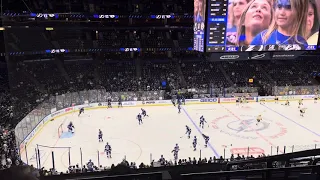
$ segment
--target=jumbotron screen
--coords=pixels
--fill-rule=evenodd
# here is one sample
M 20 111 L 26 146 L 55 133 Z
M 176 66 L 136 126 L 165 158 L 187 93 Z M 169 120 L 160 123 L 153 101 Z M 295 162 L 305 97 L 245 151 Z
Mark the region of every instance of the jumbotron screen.
M 193 46 L 194 50 L 202 52 L 204 52 L 205 48 L 205 32 L 206 14 L 206 4 L 207 0 L 194 0 L 194 44 Z
M 195 17 L 195 23 L 206 19 L 205 36 L 206 52 L 225 52 L 248 51 L 281 51 L 304 50 L 316 50 L 319 37 L 320 11 L 320 0 L 206 0 L 195 0 L 195 5 L 206 3 L 201 7 L 206 7 L 207 13 L 197 13 Z M 197 34 L 200 38 L 202 24 Z M 197 41 L 200 45 L 202 41 Z M 195 14 L 196 8 L 201 9 L 195 6 Z

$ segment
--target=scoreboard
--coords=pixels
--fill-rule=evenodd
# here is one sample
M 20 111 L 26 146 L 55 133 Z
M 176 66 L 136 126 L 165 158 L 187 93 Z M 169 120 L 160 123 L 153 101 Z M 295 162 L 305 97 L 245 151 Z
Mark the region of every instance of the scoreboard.
M 241 1 L 246 3 L 242 8 L 241 14 L 244 20 L 241 23 L 239 17 L 237 23 L 234 22 L 235 17 L 234 13 L 234 8 L 239 0 L 194 0 L 194 42 L 193 49 L 202 52 L 237 52 L 260 51 L 286 51 L 309 50 L 316 50 L 319 37 L 319 26 L 320 22 L 315 22 L 313 29 L 317 30 L 309 33 L 312 35 L 308 37 L 303 34 L 298 34 L 290 33 L 294 35 L 283 34 L 277 29 L 271 29 L 271 27 L 279 27 L 280 25 L 277 26 L 277 21 L 274 14 L 280 9 L 294 6 L 289 3 L 293 3 L 296 1 L 284 0 L 274 0 L 273 2 L 268 0 L 253 0 Z M 261 16 L 259 20 L 249 15 L 247 16 L 251 9 L 257 7 L 267 11 L 257 15 Z M 255 30 L 253 34 L 248 34 L 247 30 L 251 30 L 252 27 L 260 27 L 259 31 Z M 303 11 L 307 14 L 309 8 L 303 8 L 302 5 L 298 11 Z M 301 17 L 295 17 L 292 19 L 302 19 L 307 17 L 300 13 Z M 300 0 L 304 5 L 309 3 L 309 0 Z M 254 26 L 250 26 L 249 22 L 253 22 L 256 20 L 257 22 Z M 297 25 L 301 29 L 306 28 L 305 26 Z M 268 37 L 266 32 L 271 32 Z M 320 17 L 314 19 L 315 21 L 320 19 Z M 315 1 L 320 4 L 320 0 Z M 307 22 L 305 19 L 301 22 Z M 294 32 L 301 32 L 300 31 L 292 31 Z M 269 10 L 270 12 L 268 17 Z
M 226 49 L 225 44 L 226 34 L 225 34 L 227 27 L 227 21 L 226 23 L 227 17 L 227 0 L 208 0 L 208 4 L 207 23 L 207 36 L 206 51 L 208 52 L 225 51 Z

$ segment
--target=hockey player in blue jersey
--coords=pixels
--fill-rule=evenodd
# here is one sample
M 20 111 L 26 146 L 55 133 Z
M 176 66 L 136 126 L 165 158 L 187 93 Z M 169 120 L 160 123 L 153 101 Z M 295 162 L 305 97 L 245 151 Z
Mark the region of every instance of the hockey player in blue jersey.
M 191 128 L 186 125 L 186 135 L 187 133 L 189 140 L 190 138 L 191 132 Z
M 99 132 L 98 136 L 99 142 L 103 142 L 103 134 L 101 130 L 99 128 Z
M 178 104 L 178 112 L 180 115 L 181 111 L 181 106 L 182 105 Z
M 186 97 L 182 96 L 181 100 L 183 104 L 184 106 L 185 104 L 185 98 Z
M 83 112 L 84 114 L 84 108 L 82 108 L 84 107 L 80 108 L 78 116 L 80 116 Z
M 140 113 L 137 115 L 137 118 L 140 126 L 140 124 L 143 124 L 142 119 L 142 117 Z
M 122 101 L 121 96 L 118 101 L 118 108 L 123 107 L 122 105 Z
M 108 158 L 111 158 L 111 151 L 112 151 L 111 147 L 108 143 L 108 141 L 105 146 L 105 151 Z
M 207 136 L 203 134 L 202 135 L 205 141 L 205 147 L 207 147 L 207 145 L 210 139 L 209 136 Z
M 203 117 L 203 114 L 200 118 L 200 122 L 199 126 L 203 128 L 204 128 L 204 123 L 208 123 L 204 120 L 206 119 Z
M 178 144 L 176 144 L 176 145 L 172 151 L 173 154 L 174 152 L 174 160 L 177 161 L 178 159 L 178 153 L 180 149 L 179 148 Z
M 74 126 L 72 122 L 70 122 L 67 127 L 68 128 L 68 132 L 74 133 Z
M 174 99 L 171 100 L 173 105 L 176 107 L 176 104 Z
M 112 99 L 108 98 L 107 103 L 107 108 L 112 108 L 111 100 Z
M 194 136 L 193 143 L 192 143 L 194 150 L 195 152 L 196 150 L 197 142 L 197 138 L 198 137 Z
M 142 107 L 141 109 L 142 113 L 141 113 L 143 116 L 144 117 L 148 116 L 149 117 L 146 112 L 146 109 L 145 111 Z

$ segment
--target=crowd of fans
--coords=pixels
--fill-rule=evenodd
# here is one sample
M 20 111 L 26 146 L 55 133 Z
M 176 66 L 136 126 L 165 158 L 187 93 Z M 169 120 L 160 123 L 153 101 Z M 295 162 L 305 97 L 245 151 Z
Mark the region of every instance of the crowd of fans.
M 1 82 L 7 86 L 2 86 L 0 99 L 1 109 L 0 114 L 3 125 L 14 124 L 14 120 L 18 120 L 29 112 L 34 107 L 47 97 L 51 95 L 60 94 L 82 90 L 103 87 L 109 92 L 124 91 L 147 91 L 163 89 L 161 82 L 166 81 L 168 86 L 172 89 L 177 89 L 183 87 L 183 81 L 185 81 L 185 88 L 201 88 L 206 89 L 212 84 L 217 87 L 242 87 L 251 86 L 246 82 L 248 78 L 253 78 L 255 82 L 253 86 L 260 86 L 274 83 L 279 86 L 284 85 L 310 85 L 313 78 L 306 75 L 308 71 L 319 71 L 318 61 L 292 62 L 208 62 L 203 61 L 199 62 L 168 61 L 164 63 L 157 63 L 157 61 L 148 61 L 138 64 L 132 61 L 128 60 L 122 62 L 116 61 L 104 61 L 97 65 L 91 61 L 66 61 L 60 66 L 56 60 L 50 61 L 26 62 L 19 62 L 15 68 L 13 80 L 14 85 L 9 93 L 8 74 L 5 69 L 1 72 Z M 0 150 L 1 158 L 1 168 L 9 167 L 13 164 L 19 164 L 12 126 L 2 126 L 1 144 L 3 144 Z M 195 163 L 195 159 L 181 160 L 176 163 L 180 165 L 184 164 Z M 160 165 L 174 165 L 175 163 L 171 161 L 162 161 Z M 215 159 L 201 160 L 196 162 L 215 162 Z M 69 172 L 74 172 L 78 169 L 76 165 L 73 169 L 69 169 Z M 149 167 L 140 163 L 139 168 Z M 137 167 L 137 166 L 131 163 L 130 167 Z M 281 79 L 277 74 L 281 73 Z M 134 95 L 130 97 L 134 100 Z M 139 78 L 137 74 L 141 74 Z
M 0 170 L 7 169 L 5 168 L 9 168 L 13 165 L 20 165 L 21 163 L 16 145 L 14 130 L 13 128 L 9 126 L 5 127 L 4 126 L 0 126 L 0 159 L 1 161 L 0 166 Z
M 268 94 L 272 94 L 272 86 L 296 86 L 318 84 L 310 75 L 311 72 L 320 72 L 320 65 L 318 60 L 278 61 L 250 61 L 210 62 L 196 52 L 183 52 L 178 50 L 192 48 L 193 40 L 193 17 L 185 19 L 166 19 L 166 25 L 176 25 L 183 28 L 162 29 L 152 28 L 137 30 L 107 28 L 99 32 L 84 28 L 70 31 L 57 28 L 53 31 L 43 31 L 43 28 L 10 28 L 6 29 L 7 52 L 29 52 L 37 50 L 42 51 L 46 49 L 63 48 L 81 52 L 85 49 L 114 49 L 136 47 L 146 48 L 148 52 L 142 52 L 138 55 L 124 52 L 107 52 L 94 56 L 87 54 L 58 56 L 38 59 L 31 57 L 24 60 L 10 61 L 7 69 L 7 64 L 0 64 L 0 170 L 16 165 L 22 164 L 19 158 L 13 130 L 15 124 L 24 117 L 42 101 L 53 95 L 92 89 L 105 89 L 115 101 L 120 96 L 116 92 L 126 92 L 126 100 L 132 100 L 136 99 L 136 94 L 129 92 L 146 91 L 143 95 L 143 100 L 149 100 L 153 97 L 159 98 L 162 94 L 150 96 L 151 93 L 164 89 L 169 95 L 172 90 L 184 89 L 195 89 L 207 91 L 211 88 L 218 89 L 217 95 L 222 93 L 228 87 L 227 93 L 245 92 L 250 87 L 258 87 Z M 89 0 L 87 8 L 82 1 L 74 0 L 72 4 L 65 4 L 67 8 L 63 8 L 64 1 L 60 5 L 42 0 L 26 2 L 34 11 L 41 12 L 44 8 L 49 13 L 55 13 L 58 8 L 62 12 L 81 12 L 85 11 L 89 13 L 106 13 L 128 12 L 133 15 L 154 13 L 167 14 L 174 12 L 181 14 L 188 12 L 193 14 L 193 4 L 185 0 L 155 1 L 146 3 L 142 0 L 140 4 L 132 3 L 127 3 L 107 5 L 107 1 L 99 4 Z M 125 160 L 119 164 L 134 169 L 161 166 L 184 165 L 210 163 L 225 163 L 229 161 L 220 158 L 198 159 L 194 158 L 184 159 L 174 162 L 161 157 L 160 161 L 153 161 L 150 166 L 141 163 L 137 166 L 134 162 L 130 163 Z M 78 165 L 69 167 L 67 173 L 95 171 L 114 169 L 115 165 L 108 167 L 98 167 L 91 163 L 82 167 Z M 40 174 L 48 175 L 59 173 L 54 169 L 47 170 L 41 169 Z M 18 12 L 26 9 L 17 5 L 10 6 L 10 2 L 6 7 L 10 9 L 14 9 Z M 144 19 L 136 19 L 131 23 L 138 26 L 148 22 Z M 152 22 L 149 18 L 148 25 L 158 26 L 160 21 Z M 246 157 L 232 157 L 230 161 L 244 159 Z M 158 51 L 156 50 L 170 48 L 172 52 Z M 121 24 L 120 19 L 119 22 L 112 22 L 114 26 Z M 253 83 L 249 83 L 249 79 L 253 79 Z M 103 27 L 108 25 L 98 24 Z

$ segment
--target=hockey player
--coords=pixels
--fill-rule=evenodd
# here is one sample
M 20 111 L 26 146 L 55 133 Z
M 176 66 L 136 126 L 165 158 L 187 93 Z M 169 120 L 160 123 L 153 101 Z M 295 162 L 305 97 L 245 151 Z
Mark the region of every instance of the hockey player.
M 285 104 L 283 105 L 287 106 L 290 106 L 290 104 L 289 100 L 286 100 Z
M 186 97 L 182 96 L 182 100 L 181 98 L 183 105 L 185 105 L 185 98 Z
M 193 143 L 192 143 L 194 150 L 195 151 L 196 151 L 197 141 L 196 135 L 195 137 L 194 135 Z
M 208 123 L 204 120 L 206 119 L 203 117 L 203 114 L 200 118 L 200 122 L 199 126 L 202 128 L 204 128 L 204 123 Z
M 244 102 L 244 98 L 242 97 L 240 97 L 240 104 L 242 105 Z
M 174 160 L 177 161 L 178 159 L 178 153 L 180 149 L 179 148 L 178 144 L 176 144 L 176 145 L 172 151 L 170 152 L 174 153 Z
M 191 132 L 191 128 L 186 125 L 186 134 L 188 135 L 188 139 L 190 139 Z
M 258 115 L 257 117 L 257 121 L 256 125 L 258 125 L 258 124 L 262 119 L 262 115 Z
M 140 113 L 144 116 L 142 117 L 147 117 L 145 116 L 149 117 L 146 112 L 147 111 L 142 108 L 141 109 L 142 113 Z
M 299 103 L 298 109 L 299 108 L 300 108 L 301 105 L 302 107 L 303 103 L 303 99 L 300 99 L 298 103 Z
M 314 99 L 314 103 L 318 103 L 317 102 L 320 97 L 320 95 L 315 95 Z
M 236 100 L 236 104 L 238 107 L 240 103 L 240 99 L 242 98 L 237 98 Z
M 108 141 L 105 146 L 105 151 L 108 158 L 111 158 L 111 151 L 112 151 L 111 147 L 108 143 Z
M 261 98 L 260 103 L 261 105 L 265 104 L 265 98 Z
M 276 104 L 278 104 L 279 99 L 276 95 L 275 98 L 276 99 L 274 99 Z
M 304 116 L 306 109 L 307 108 L 301 108 L 300 111 L 300 116 L 304 117 Z
M 112 108 L 111 101 L 111 99 L 109 97 L 107 101 L 108 105 L 108 108 Z
M 122 101 L 121 96 L 118 101 L 118 108 L 123 107 L 122 105 Z
M 140 126 L 140 124 L 143 124 L 142 119 L 142 117 L 140 113 L 137 115 L 137 118 Z
M 204 134 L 202 134 L 203 137 L 205 141 L 205 146 L 206 148 L 209 141 L 210 137 L 209 139 L 209 136 L 207 136 Z
M 181 106 L 182 105 L 178 104 L 178 112 L 180 115 L 181 111 Z
M 87 167 L 89 172 L 93 172 L 94 168 L 94 164 L 91 159 L 90 159 L 88 163 L 87 162 Z
M 80 108 L 78 116 L 79 118 L 80 114 L 84 113 L 84 108 L 82 108 L 84 107 Z
M 176 104 L 174 99 L 171 100 L 173 105 L 174 105 L 175 108 L 176 106 Z
M 99 128 L 99 132 L 98 137 L 99 142 L 103 142 L 103 134 L 101 130 Z
M 68 128 L 68 132 L 74 133 L 74 126 L 72 122 L 70 122 L 67 127 Z

